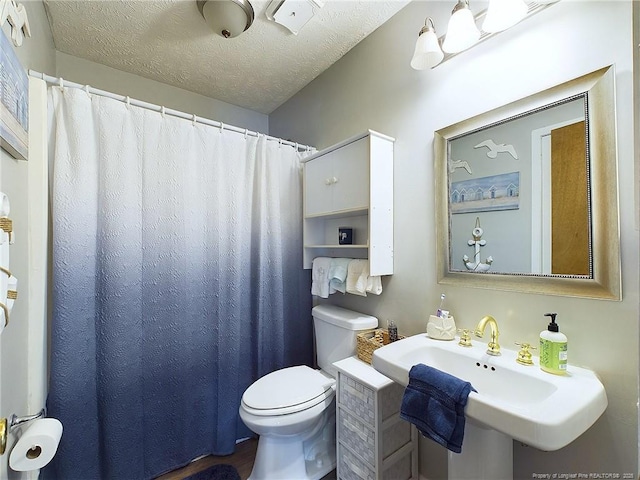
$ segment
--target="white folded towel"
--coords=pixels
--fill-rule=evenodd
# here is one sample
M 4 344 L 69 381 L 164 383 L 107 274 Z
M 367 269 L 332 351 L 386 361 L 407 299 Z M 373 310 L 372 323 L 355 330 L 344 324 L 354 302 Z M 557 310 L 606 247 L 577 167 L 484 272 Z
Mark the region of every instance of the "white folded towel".
M 346 289 L 346 280 L 348 272 L 348 266 L 351 260 L 350 258 L 332 258 L 329 270 L 329 293 L 332 294 L 338 292 L 345 293 Z
M 332 259 L 328 257 L 318 257 L 313 260 L 312 269 L 312 281 L 311 294 L 324 298 L 328 298 L 329 294 L 329 271 Z
M 346 281 L 346 292 L 349 293 L 362 296 L 366 296 L 366 292 L 368 272 L 368 260 L 354 259 L 349 262 L 348 267 L 348 271 Z
M 382 294 L 382 284 L 380 276 L 369 276 L 369 265 L 368 260 L 358 260 L 353 260 L 349 263 L 346 284 L 346 292 L 357 295 L 366 296 L 368 292 L 377 295 Z
M 367 281 L 366 293 L 371 293 L 379 296 L 382 292 L 382 287 L 381 276 L 368 276 Z

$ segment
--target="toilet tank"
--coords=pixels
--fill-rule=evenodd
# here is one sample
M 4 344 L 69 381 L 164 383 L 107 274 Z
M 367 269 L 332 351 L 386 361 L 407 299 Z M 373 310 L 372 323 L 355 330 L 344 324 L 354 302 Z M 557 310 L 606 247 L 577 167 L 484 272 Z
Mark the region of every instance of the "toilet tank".
M 336 369 L 332 366 L 333 362 L 347 358 L 356 354 L 357 350 L 357 334 L 364 330 L 372 329 L 378 327 L 378 318 L 332 305 L 317 305 L 312 310 L 314 324 L 317 360 L 318 366 L 324 371 L 336 378 Z

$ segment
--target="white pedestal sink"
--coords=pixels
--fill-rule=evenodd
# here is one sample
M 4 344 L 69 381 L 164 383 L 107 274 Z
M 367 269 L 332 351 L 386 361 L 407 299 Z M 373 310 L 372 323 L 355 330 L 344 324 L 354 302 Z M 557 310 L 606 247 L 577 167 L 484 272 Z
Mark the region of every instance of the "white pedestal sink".
M 607 399 L 603 385 L 593 371 L 569 365 L 567 375 L 557 376 L 540 371 L 536 357 L 532 367 L 516 363 L 517 352 L 503 347 L 501 356 L 486 355 L 486 343 L 476 343 L 470 347 L 459 346 L 456 341 L 434 340 L 421 333 L 375 350 L 372 363 L 375 369 L 397 382 L 406 386 L 409 380 L 408 373 L 412 366 L 421 363 L 428 365 L 470 382 L 477 391 L 470 393 L 465 411 L 467 420 L 461 455 L 449 452 L 449 479 L 510 478 L 512 474 L 512 438 L 544 451 L 558 450 L 569 444 L 588 429 L 606 409 Z
M 513 438 L 497 431 L 477 424 L 471 420 L 466 422 L 463 448 L 462 453 L 458 454 L 448 451 L 448 478 L 454 480 L 466 479 L 471 480 L 503 480 L 513 478 Z

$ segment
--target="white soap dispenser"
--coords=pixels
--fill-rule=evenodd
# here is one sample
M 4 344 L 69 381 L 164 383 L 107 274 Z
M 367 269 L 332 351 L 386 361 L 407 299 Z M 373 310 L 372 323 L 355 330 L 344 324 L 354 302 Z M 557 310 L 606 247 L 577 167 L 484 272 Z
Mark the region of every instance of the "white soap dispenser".
M 540 334 L 540 368 L 546 372 L 558 375 L 565 375 L 567 367 L 567 336 L 559 332 L 559 327 L 556 321 L 556 313 L 548 313 L 544 315 L 551 317 L 551 321 L 548 326 L 548 330 L 543 330 Z

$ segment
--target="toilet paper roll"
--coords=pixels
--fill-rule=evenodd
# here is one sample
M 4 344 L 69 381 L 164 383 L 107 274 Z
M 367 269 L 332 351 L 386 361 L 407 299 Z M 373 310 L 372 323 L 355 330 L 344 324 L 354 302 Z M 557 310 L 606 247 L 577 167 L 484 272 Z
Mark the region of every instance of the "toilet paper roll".
M 61 422 L 53 418 L 35 419 L 12 449 L 9 460 L 9 464 L 12 469 L 16 471 L 28 471 L 40 469 L 49 463 L 53 458 L 57 450 L 63 429 Z

